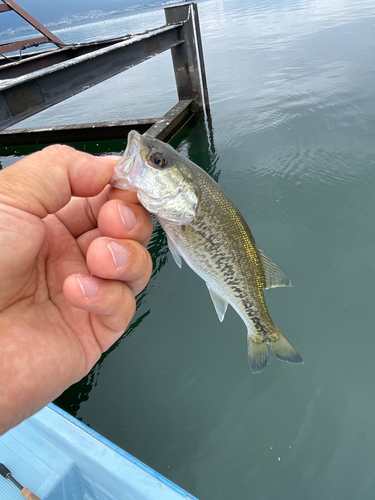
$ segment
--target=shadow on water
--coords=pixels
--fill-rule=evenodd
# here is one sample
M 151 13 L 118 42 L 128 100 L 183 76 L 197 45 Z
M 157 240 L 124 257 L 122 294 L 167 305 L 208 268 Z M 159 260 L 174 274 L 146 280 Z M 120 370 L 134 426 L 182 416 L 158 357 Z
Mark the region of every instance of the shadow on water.
M 81 403 L 88 401 L 91 390 L 96 386 L 101 369 L 106 359 L 126 337 L 136 332 L 137 328 L 151 312 L 146 303 L 146 299 L 148 292 L 154 285 L 156 277 L 167 261 L 168 249 L 166 235 L 154 216 L 153 219 L 154 230 L 148 247 L 153 263 L 153 272 L 149 284 L 137 297 L 137 312 L 135 318 L 118 341 L 107 351 L 103 355 L 86 377 L 66 390 L 55 402 L 59 406 L 75 417 L 79 411 Z M 187 157 L 206 171 L 217 181 L 221 173 L 215 169 L 218 159 L 214 144 L 212 128 L 202 113 L 195 116 L 186 124 L 184 128 L 175 135 L 171 142 L 172 146 L 183 155 Z M 86 151 L 94 154 L 98 152 L 119 153 L 118 149 L 108 144 L 104 143 L 102 148 L 92 150 L 92 145 L 82 145 Z

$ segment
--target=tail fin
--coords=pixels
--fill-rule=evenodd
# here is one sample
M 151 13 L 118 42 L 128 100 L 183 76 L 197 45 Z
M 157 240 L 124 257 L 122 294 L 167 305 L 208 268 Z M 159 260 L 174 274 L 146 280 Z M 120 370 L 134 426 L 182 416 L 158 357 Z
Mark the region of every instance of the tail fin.
M 275 341 L 256 342 L 254 337 L 248 334 L 248 356 L 250 368 L 254 374 L 262 371 L 268 365 L 268 352 L 267 343 L 275 355 L 279 359 L 291 363 L 303 363 L 303 359 L 294 347 L 289 343 L 284 335 L 277 329 L 278 337 Z
M 249 334 L 248 339 L 248 358 L 249 364 L 251 371 L 255 374 L 261 372 L 267 365 L 269 360 L 268 353 L 268 348 L 266 343 L 260 342 L 255 342 Z
M 303 360 L 302 358 L 295 348 L 291 345 L 283 334 L 279 330 L 278 332 L 279 336 L 278 340 L 269 343 L 270 348 L 278 359 L 291 363 L 298 363 L 302 364 Z

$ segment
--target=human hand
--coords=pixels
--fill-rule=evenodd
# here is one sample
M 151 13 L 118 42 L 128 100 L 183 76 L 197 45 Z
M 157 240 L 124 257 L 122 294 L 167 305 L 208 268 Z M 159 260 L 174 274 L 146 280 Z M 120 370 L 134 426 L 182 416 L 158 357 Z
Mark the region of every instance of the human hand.
M 21 160 L 0 172 L 0 319 L 0 435 L 43 407 L 86 374 L 105 351 L 121 336 L 135 312 L 135 297 L 146 285 L 151 275 L 152 263 L 146 247 L 152 233 L 152 223 L 149 213 L 139 205 L 135 193 L 115 189 L 107 186 L 119 157 L 94 157 L 65 146 L 50 146 Z

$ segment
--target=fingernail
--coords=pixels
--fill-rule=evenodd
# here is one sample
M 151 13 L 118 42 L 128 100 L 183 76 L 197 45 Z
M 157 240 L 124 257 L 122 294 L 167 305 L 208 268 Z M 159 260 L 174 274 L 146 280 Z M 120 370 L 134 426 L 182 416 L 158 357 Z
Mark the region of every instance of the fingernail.
M 126 249 L 120 245 L 112 241 L 108 243 L 108 247 L 112 255 L 116 268 L 118 269 L 122 268 L 127 261 L 128 259 L 128 253 Z
M 131 209 L 124 205 L 119 203 L 118 205 L 119 209 L 120 216 L 123 222 L 125 229 L 129 231 L 133 229 L 135 225 L 136 221 L 134 214 Z
M 77 280 L 85 298 L 90 298 L 94 296 L 97 293 L 98 289 L 98 285 L 95 279 L 96 278 L 84 276 L 79 276 L 81 277 L 77 277 Z

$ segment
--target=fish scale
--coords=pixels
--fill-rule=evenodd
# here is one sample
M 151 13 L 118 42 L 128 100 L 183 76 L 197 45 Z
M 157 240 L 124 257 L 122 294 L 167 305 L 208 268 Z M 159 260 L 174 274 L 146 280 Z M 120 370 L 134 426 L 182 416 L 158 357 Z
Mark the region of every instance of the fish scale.
M 182 156 L 170 146 L 156 139 L 133 132 L 129 133 L 127 147 L 121 160 L 115 169 L 111 184 L 118 188 L 135 190 L 142 205 L 156 216 L 166 233 L 170 249 L 177 264 L 181 267 L 181 258 L 206 282 L 220 322 L 224 317 L 229 303 L 244 321 L 248 331 L 248 355 L 250 368 L 254 374 L 262 371 L 268 363 L 268 345 L 279 360 L 302 364 L 302 358 L 273 322 L 268 311 L 263 293 L 264 289 L 282 286 L 292 286 L 288 277 L 269 259 L 259 250 L 248 226 L 238 209 L 215 181 L 197 165 Z

